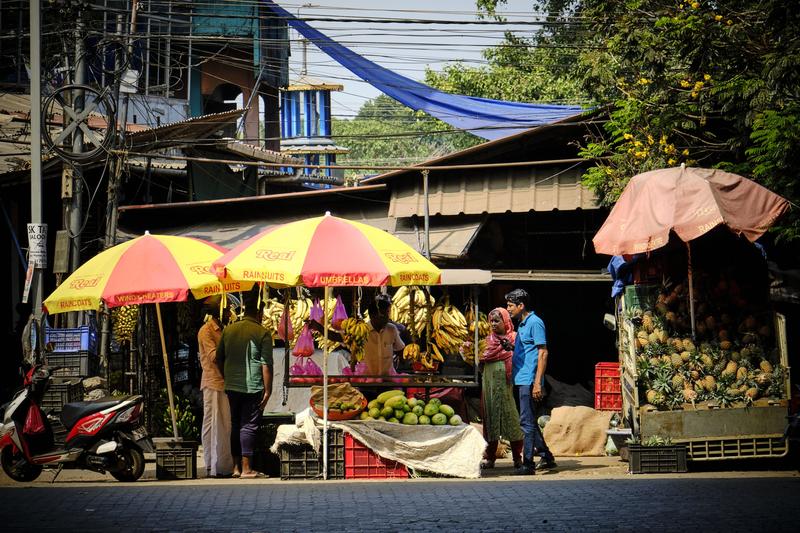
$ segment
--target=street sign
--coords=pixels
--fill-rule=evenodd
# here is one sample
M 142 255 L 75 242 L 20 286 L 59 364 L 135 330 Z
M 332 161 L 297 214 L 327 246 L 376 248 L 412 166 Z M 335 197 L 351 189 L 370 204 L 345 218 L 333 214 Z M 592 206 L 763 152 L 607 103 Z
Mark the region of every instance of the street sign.
M 28 303 L 29 296 L 33 278 L 34 274 L 35 263 L 30 259 L 28 263 L 28 268 L 26 272 L 26 276 L 24 285 L 24 289 L 22 299 L 22 303 Z
M 28 223 L 27 228 L 29 247 L 29 262 L 35 263 L 36 268 L 47 269 L 47 224 L 41 223 Z

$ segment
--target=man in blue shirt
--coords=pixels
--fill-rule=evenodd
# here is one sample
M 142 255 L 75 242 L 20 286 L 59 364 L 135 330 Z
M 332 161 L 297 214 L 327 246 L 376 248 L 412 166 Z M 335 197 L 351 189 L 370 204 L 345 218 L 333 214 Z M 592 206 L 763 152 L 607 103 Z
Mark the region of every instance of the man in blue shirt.
M 512 360 L 512 379 L 520 410 L 520 424 L 524 434 L 523 464 L 514 471 L 517 475 L 533 475 L 536 469 L 551 469 L 557 467 L 554 458 L 546 444 L 542 433 L 537 423 L 537 415 L 538 405 L 544 398 L 543 390 L 548 354 L 546 343 L 545 327 L 543 321 L 530 310 L 530 297 L 524 289 L 516 289 L 505 295 L 507 309 L 512 318 L 518 322 L 517 333 Z M 534 462 L 534 457 L 537 453 L 541 458 L 537 466 Z

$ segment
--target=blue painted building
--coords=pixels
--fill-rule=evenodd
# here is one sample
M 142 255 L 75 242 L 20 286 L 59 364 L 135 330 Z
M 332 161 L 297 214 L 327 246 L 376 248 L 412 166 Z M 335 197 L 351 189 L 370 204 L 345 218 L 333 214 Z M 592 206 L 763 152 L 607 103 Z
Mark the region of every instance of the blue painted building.
M 342 91 L 343 85 L 332 84 L 307 76 L 303 76 L 281 91 L 280 111 L 281 115 L 281 151 L 292 156 L 303 158 L 308 165 L 335 165 L 337 154 L 347 154 L 350 149 L 337 145 L 331 137 L 331 91 Z M 310 175 L 315 173 L 330 178 L 331 183 L 315 184 L 307 183 L 309 187 L 328 188 L 335 184 L 342 184 L 344 180 L 344 170 L 326 168 L 317 170 L 306 168 L 304 173 Z

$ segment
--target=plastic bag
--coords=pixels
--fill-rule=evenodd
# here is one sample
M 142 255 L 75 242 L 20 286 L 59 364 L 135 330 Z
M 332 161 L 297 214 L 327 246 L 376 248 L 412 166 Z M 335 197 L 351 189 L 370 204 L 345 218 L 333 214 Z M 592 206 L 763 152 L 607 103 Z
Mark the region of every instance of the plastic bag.
M 306 374 L 306 383 L 318 383 L 322 375 L 322 369 L 310 357 L 306 357 L 306 365 L 304 369 Z
M 313 304 L 310 310 L 310 314 L 309 319 L 315 321 L 321 324 L 323 323 L 323 319 L 324 313 L 321 305 L 319 299 L 315 299 Z
M 302 330 L 292 351 L 292 354 L 299 357 L 309 357 L 313 355 L 315 349 L 312 335 L 307 325 L 305 325 Z
M 294 333 L 290 314 L 287 318 L 287 313 L 290 313 L 290 306 L 285 306 L 279 320 L 277 327 L 277 334 L 280 339 L 284 341 L 290 341 L 294 339 Z
M 348 318 L 346 310 L 341 299 L 340 294 L 336 299 L 336 305 L 334 309 L 331 324 L 334 329 L 339 329 L 343 321 Z
M 31 401 L 28 410 L 23 428 L 23 433 L 29 435 L 33 435 L 41 433 L 45 431 L 45 428 L 40 409 Z
M 304 363 L 302 358 L 295 358 L 294 364 L 290 367 L 289 372 L 289 379 L 291 383 L 305 383 L 305 377 L 304 379 L 305 370 Z

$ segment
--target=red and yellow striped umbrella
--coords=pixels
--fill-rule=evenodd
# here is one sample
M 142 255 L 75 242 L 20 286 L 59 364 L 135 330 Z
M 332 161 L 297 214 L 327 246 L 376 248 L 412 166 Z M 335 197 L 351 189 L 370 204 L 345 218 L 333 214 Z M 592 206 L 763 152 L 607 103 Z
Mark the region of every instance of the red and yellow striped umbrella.
M 214 244 L 194 238 L 147 234 L 107 249 L 86 262 L 62 282 L 60 286 L 44 301 L 44 306 L 49 314 L 83 310 L 97 310 L 103 300 L 109 308 L 125 305 L 187 301 L 190 291 L 197 299 L 224 292 L 248 290 L 253 284 L 227 279 L 220 281 L 210 268 L 212 262 L 222 256 L 226 250 Z
M 274 227 L 238 245 L 213 263 L 213 270 L 219 275 L 223 275 L 230 279 L 284 286 L 330 287 L 334 286 L 431 285 L 439 283 L 441 274 L 437 267 L 411 247 L 392 235 L 369 225 L 327 215 L 303 220 Z

